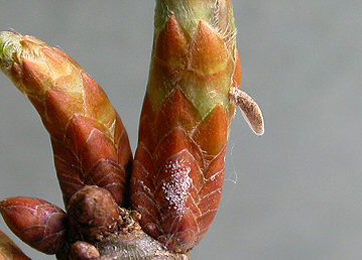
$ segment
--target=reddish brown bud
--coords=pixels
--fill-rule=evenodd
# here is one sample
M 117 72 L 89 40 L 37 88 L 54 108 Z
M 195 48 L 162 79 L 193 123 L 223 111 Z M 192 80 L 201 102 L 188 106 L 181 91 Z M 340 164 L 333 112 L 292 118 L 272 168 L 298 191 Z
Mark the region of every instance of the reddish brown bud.
M 69 202 L 68 211 L 68 216 L 71 227 L 75 230 L 76 235 L 75 239 L 83 237 L 87 238 L 90 241 L 98 240 L 99 242 L 106 235 L 117 231 L 121 220 L 119 208 L 117 204 L 108 190 L 94 186 L 86 186 L 74 194 Z
M 0 203 L 0 211 L 6 223 L 13 232 L 23 241 L 34 248 L 46 254 L 54 254 L 62 247 L 65 242 L 66 236 L 66 214 L 58 207 L 40 199 L 17 197 L 15 198 L 10 198 L 5 200 Z

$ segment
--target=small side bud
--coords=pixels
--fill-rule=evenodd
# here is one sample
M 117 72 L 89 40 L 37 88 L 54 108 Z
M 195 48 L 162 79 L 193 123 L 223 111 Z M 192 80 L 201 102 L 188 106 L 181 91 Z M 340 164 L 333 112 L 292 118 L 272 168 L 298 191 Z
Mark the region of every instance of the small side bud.
M 235 88 L 232 88 L 230 93 L 232 102 L 241 109 L 242 114 L 244 118 L 245 119 L 252 130 L 256 135 L 260 136 L 264 134 L 264 121 L 263 117 L 262 112 L 257 103 L 247 94 L 239 89 Z
M 74 238 L 78 239 L 83 237 L 90 241 L 101 241 L 108 234 L 114 233 L 118 228 L 121 221 L 119 207 L 108 190 L 94 186 L 86 186 L 73 195 L 69 202 L 68 211 L 68 216 L 71 227 L 75 230 L 76 233 Z
M 11 198 L 5 200 L 0 203 L 0 211 L 7 225 L 13 232 L 16 235 L 27 244 L 36 249 L 46 254 L 54 254 L 59 251 L 66 241 L 66 214 L 58 207 L 40 199 L 19 197 Z
M 100 254 L 97 248 L 94 246 L 88 243 L 81 241 L 79 241 L 75 243 L 71 246 L 69 258 L 71 260 L 95 260 L 100 258 Z

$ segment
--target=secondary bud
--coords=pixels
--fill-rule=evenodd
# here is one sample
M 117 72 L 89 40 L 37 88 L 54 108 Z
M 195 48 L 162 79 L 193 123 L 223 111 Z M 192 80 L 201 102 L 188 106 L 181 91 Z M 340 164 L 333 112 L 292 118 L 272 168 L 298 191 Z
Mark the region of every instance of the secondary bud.
M 40 251 L 47 254 L 54 254 L 62 247 L 65 242 L 66 236 L 66 216 L 65 212 L 56 206 L 49 203 L 43 200 L 39 199 L 19 197 L 11 198 L 5 200 L 0 203 L 0 211 L 6 223 L 13 232 L 16 235 L 27 244 Z

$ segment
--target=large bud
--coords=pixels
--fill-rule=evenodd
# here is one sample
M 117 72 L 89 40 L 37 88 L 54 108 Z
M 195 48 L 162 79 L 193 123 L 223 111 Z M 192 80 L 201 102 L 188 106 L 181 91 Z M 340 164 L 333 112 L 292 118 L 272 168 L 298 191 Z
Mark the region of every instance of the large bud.
M 130 167 L 132 156 L 126 131 L 118 115 L 104 92 L 94 80 L 85 72 L 83 68 L 79 65 L 60 49 L 51 47 L 36 38 L 6 31 L 0 33 L 0 67 L 14 83 L 18 89 L 24 93 L 35 107 L 51 137 L 58 177 L 65 203 L 69 201 L 72 195 L 86 185 L 96 185 L 108 189 L 112 194 L 118 204 L 123 204 L 125 200 L 127 173 Z
M 199 242 L 208 230 L 216 214 L 221 199 L 224 177 L 226 146 L 231 125 L 235 112 L 236 99 L 232 98 L 232 92 L 240 93 L 241 69 L 235 40 L 236 32 L 231 1 L 225 0 L 158 0 L 156 5 L 154 46 L 148 86 L 140 119 L 139 141 L 135 159 L 131 182 L 131 194 L 132 206 L 142 214 L 141 224 L 145 231 L 163 243 L 171 250 L 178 252 L 187 252 Z

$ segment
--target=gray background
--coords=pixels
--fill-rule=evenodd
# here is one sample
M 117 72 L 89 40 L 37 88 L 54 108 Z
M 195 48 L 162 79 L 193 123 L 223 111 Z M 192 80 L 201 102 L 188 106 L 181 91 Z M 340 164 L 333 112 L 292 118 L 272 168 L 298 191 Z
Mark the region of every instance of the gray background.
M 194 251 L 192 259 L 293 260 L 319 260 L 362 259 L 362 122 L 362 0 L 307 0 L 301 1 L 279 0 L 234 0 L 236 22 L 239 29 L 238 44 L 242 57 L 244 76 L 242 88 L 255 98 L 263 110 L 266 122 L 266 134 L 261 139 L 254 136 L 238 113 L 231 135 L 224 200 L 216 220 L 209 234 Z M 2 1 L 0 3 L 0 29 L 13 28 L 22 33 L 32 34 L 53 45 L 59 45 L 77 60 L 102 85 L 120 114 L 128 130 L 132 147 L 136 147 L 138 119 L 147 80 L 152 41 L 154 0 L 75 1 L 20 0 Z M 58 205 L 63 205 L 56 179 L 48 136 L 43 128 L 35 111 L 4 76 L 0 74 L 0 198 L 23 195 L 43 198 Z M 54 259 L 37 253 L 15 239 L 33 259 Z M 0 228 L 10 234 L 1 219 Z

